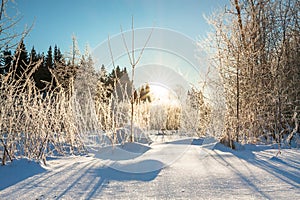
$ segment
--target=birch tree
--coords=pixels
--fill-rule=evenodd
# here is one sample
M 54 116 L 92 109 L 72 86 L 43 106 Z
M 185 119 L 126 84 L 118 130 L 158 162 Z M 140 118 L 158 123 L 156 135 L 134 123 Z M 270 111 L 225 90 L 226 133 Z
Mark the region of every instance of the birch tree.
M 299 1 L 293 0 L 267 1 L 265 0 L 235 0 L 231 2 L 231 7 L 211 17 L 209 21 L 215 31 L 210 40 L 214 49 L 214 59 L 222 79 L 225 90 L 226 108 L 227 106 L 226 122 L 224 133 L 228 141 L 234 141 L 255 142 L 259 136 L 270 133 L 278 143 L 283 134 L 291 131 L 292 118 L 292 113 L 299 112 L 299 90 L 295 84 L 299 84 L 299 61 L 296 57 L 299 53 L 299 11 Z

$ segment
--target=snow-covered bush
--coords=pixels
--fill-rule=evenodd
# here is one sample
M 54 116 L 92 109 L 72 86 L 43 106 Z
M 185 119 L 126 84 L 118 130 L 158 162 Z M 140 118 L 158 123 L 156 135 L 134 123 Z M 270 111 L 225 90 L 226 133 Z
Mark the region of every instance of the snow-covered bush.
M 62 87 L 57 80 L 47 84 L 43 91 L 37 88 L 35 83 L 32 77 L 35 71 L 40 67 L 43 60 L 40 60 L 34 64 L 31 60 L 28 64 L 22 63 L 23 72 L 19 74 L 15 73 L 17 64 L 12 63 L 11 70 L 8 74 L 1 75 L 0 92 L 1 92 L 0 107 L 0 131 L 1 147 L 3 151 L 2 162 L 4 165 L 8 157 L 11 161 L 17 156 L 23 156 L 34 159 L 45 161 L 45 155 L 54 152 L 61 154 L 78 152 L 83 150 L 83 144 L 80 138 L 80 134 L 82 130 L 82 119 L 78 114 L 76 109 L 76 98 L 73 85 L 72 76 L 70 79 L 68 89 Z M 13 60 L 18 60 L 20 54 L 16 54 Z M 54 79 L 57 77 L 53 74 Z

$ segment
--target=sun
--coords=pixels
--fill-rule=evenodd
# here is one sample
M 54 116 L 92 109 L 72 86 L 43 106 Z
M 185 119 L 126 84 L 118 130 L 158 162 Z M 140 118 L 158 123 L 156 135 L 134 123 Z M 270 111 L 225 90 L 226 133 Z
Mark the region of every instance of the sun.
M 150 91 L 149 96 L 150 94 L 151 100 L 153 105 L 165 105 L 174 106 L 178 106 L 178 100 L 175 95 L 170 88 L 162 84 L 158 83 L 149 83 Z
M 168 100 L 170 97 L 170 93 L 168 89 L 167 88 L 162 86 L 158 84 L 150 84 L 150 94 L 152 97 L 154 102 L 155 101 L 168 101 Z

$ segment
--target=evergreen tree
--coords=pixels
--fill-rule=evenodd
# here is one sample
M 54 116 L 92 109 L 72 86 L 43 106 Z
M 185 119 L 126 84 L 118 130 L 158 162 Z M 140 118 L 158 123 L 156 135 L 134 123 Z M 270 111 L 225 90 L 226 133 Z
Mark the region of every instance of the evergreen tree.
M 107 78 L 107 83 L 106 81 L 107 86 L 110 86 L 114 88 L 114 81 L 116 77 L 115 76 L 115 71 L 114 68 L 111 72 L 111 74 L 110 72 Z
M 150 91 L 150 87 L 148 83 L 147 84 L 141 87 L 140 92 L 139 98 L 141 102 L 151 102 Z
M 123 91 L 127 97 L 130 97 L 132 92 L 132 88 L 130 78 L 129 80 L 129 75 L 128 75 L 126 67 L 121 71 L 121 79 L 120 83 L 122 86 L 124 91 Z
M 142 86 L 140 90 L 140 101 L 144 102 L 146 98 L 146 95 L 144 86 Z
M 121 75 L 121 70 L 119 66 L 119 64 L 116 68 L 116 77 L 120 79 L 122 74 Z
M 52 69 L 54 65 L 53 64 L 52 48 L 51 46 L 50 46 L 47 52 L 47 57 L 46 55 L 45 63 L 46 67 L 50 68 L 51 69 Z
M 4 51 L 3 50 L 2 56 L 3 56 L 1 60 L 1 65 L 3 66 L 2 70 L 2 74 L 7 74 L 9 72 L 12 62 L 13 59 L 12 56 L 11 50 L 8 49 L 8 47 L 7 45 Z
M 107 97 L 110 97 L 112 93 L 113 93 L 118 96 L 118 100 L 121 101 L 131 96 L 132 88 L 131 89 L 131 84 L 126 68 L 121 69 L 120 66 L 117 66 L 116 68 L 111 71 L 111 72 L 107 77 L 106 75 L 101 77 L 101 81 L 105 84 L 108 89 L 108 93 Z M 101 71 L 106 73 L 105 67 L 102 64 Z
M 54 61 L 55 63 L 53 65 L 53 58 L 52 61 L 52 68 L 56 69 L 52 72 L 55 73 L 56 79 L 59 82 L 56 84 L 62 85 L 62 86 L 65 90 L 65 92 L 70 93 L 67 95 L 72 95 L 72 89 L 74 82 L 76 75 L 77 77 L 78 70 L 80 66 L 81 57 L 80 50 L 79 52 L 77 41 L 75 36 L 72 36 L 72 45 L 71 50 L 66 56 L 67 59 L 65 60 L 61 53 L 59 48 L 57 46 L 57 50 L 53 49 L 55 50 L 54 54 Z M 47 60 L 48 55 L 45 59 Z M 47 54 L 50 54 L 50 50 L 49 53 Z M 52 53 L 51 56 L 52 58 Z
M 4 66 L 5 66 L 3 53 L 5 52 L 1 52 L 0 59 L 0 75 L 3 74 L 1 75 L 5 74 L 5 71 Z
M 118 79 L 120 79 L 122 76 L 121 70 L 119 66 L 116 67 L 116 68 L 112 70 L 112 71 L 109 75 L 109 80 L 110 78 L 112 82 L 110 83 L 112 83 Z
M 107 71 L 104 65 L 102 65 L 98 74 L 98 78 L 96 92 L 96 96 L 95 94 L 96 100 L 99 104 L 99 105 L 103 103 L 108 103 L 110 95 L 111 95 L 111 90 L 109 90 L 108 78 Z
M 13 61 L 13 69 L 15 74 L 15 78 L 18 79 L 22 78 L 21 77 L 27 69 L 28 65 L 28 61 L 29 61 L 28 57 L 28 53 L 24 44 L 23 39 L 19 44 L 15 53 L 15 57 Z
M 100 71 L 100 81 L 106 85 L 107 85 L 108 78 L 107 73 L 107 72 L 104 65 L 102 65 Z
M 47 88 L 47 83 L 50 83 L 52 80 L 52 75 L 48 67 L 42 62 L 43 63 L 37 70 L 34 74 L 33 77 L 35 81 L 37 88 L 39 88 L 42 92 L 46 92 L 46 91 L 51 88 Z M 36 57 L 37 60 L 42 59 L 43 61 L 45 60 L 44 55 L 45 54 L 38 54 Z
M 34 49 L 34 45 L 31 50 L 30 57 L 31 61 L 34 63 L 38 61 L 39 60 L 36 50 Z
M 60 50 L 57 46 L 58 45 L 55 45 L 54 50 L 54 64 L 56 68 L 57 63 L 59 63 L 63 62 L 63 56 Z
M 145 87 L 145 101 L 150 102 L 151 102 L 150 91 L 150 87 L 148 83 L 147 83 Z

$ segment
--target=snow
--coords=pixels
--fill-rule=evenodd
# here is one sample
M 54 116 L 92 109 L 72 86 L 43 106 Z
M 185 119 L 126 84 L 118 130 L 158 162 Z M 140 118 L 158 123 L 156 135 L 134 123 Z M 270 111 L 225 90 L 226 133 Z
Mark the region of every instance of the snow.
M 45 170 L 40 164 L 33 161 L 31 161 L 27 159 L 21 159 L 13 161 L 9 166 L 4 166 L 0 167 L 0 191 L 21 181 L 40 173 L 46 172 L 46 168 Z
M 122 145 L 121 144 L 113 145 L 106 146 L 101 148 L 93 147 L 87 147 L 88 151 L 96 157 L 103 160 L 126 160 L 133 159 L 141 155 L 150 149 L 152 149 L 148 146 L 137 143 L 126 143 Z
M 300 199 L 300 149 L 282 149 L 280 154 L 276 157 L 278 150 L 271 145 L 245 145 L 238 151 L 232 150 L 210 139 L 177 138 L 172 140 L 166 137 L 164 142 L 154 143 L 149 146 L 144 144 L 134 143 L 126 143 L 122 145 L 111 146 L 95 149 L 87 156 L 75 156 L 52 158 L 48 158 L 47 166 L 24 159 L 16 160 L 6 166 L 0 166 L 0 199 L 289 199 Z

